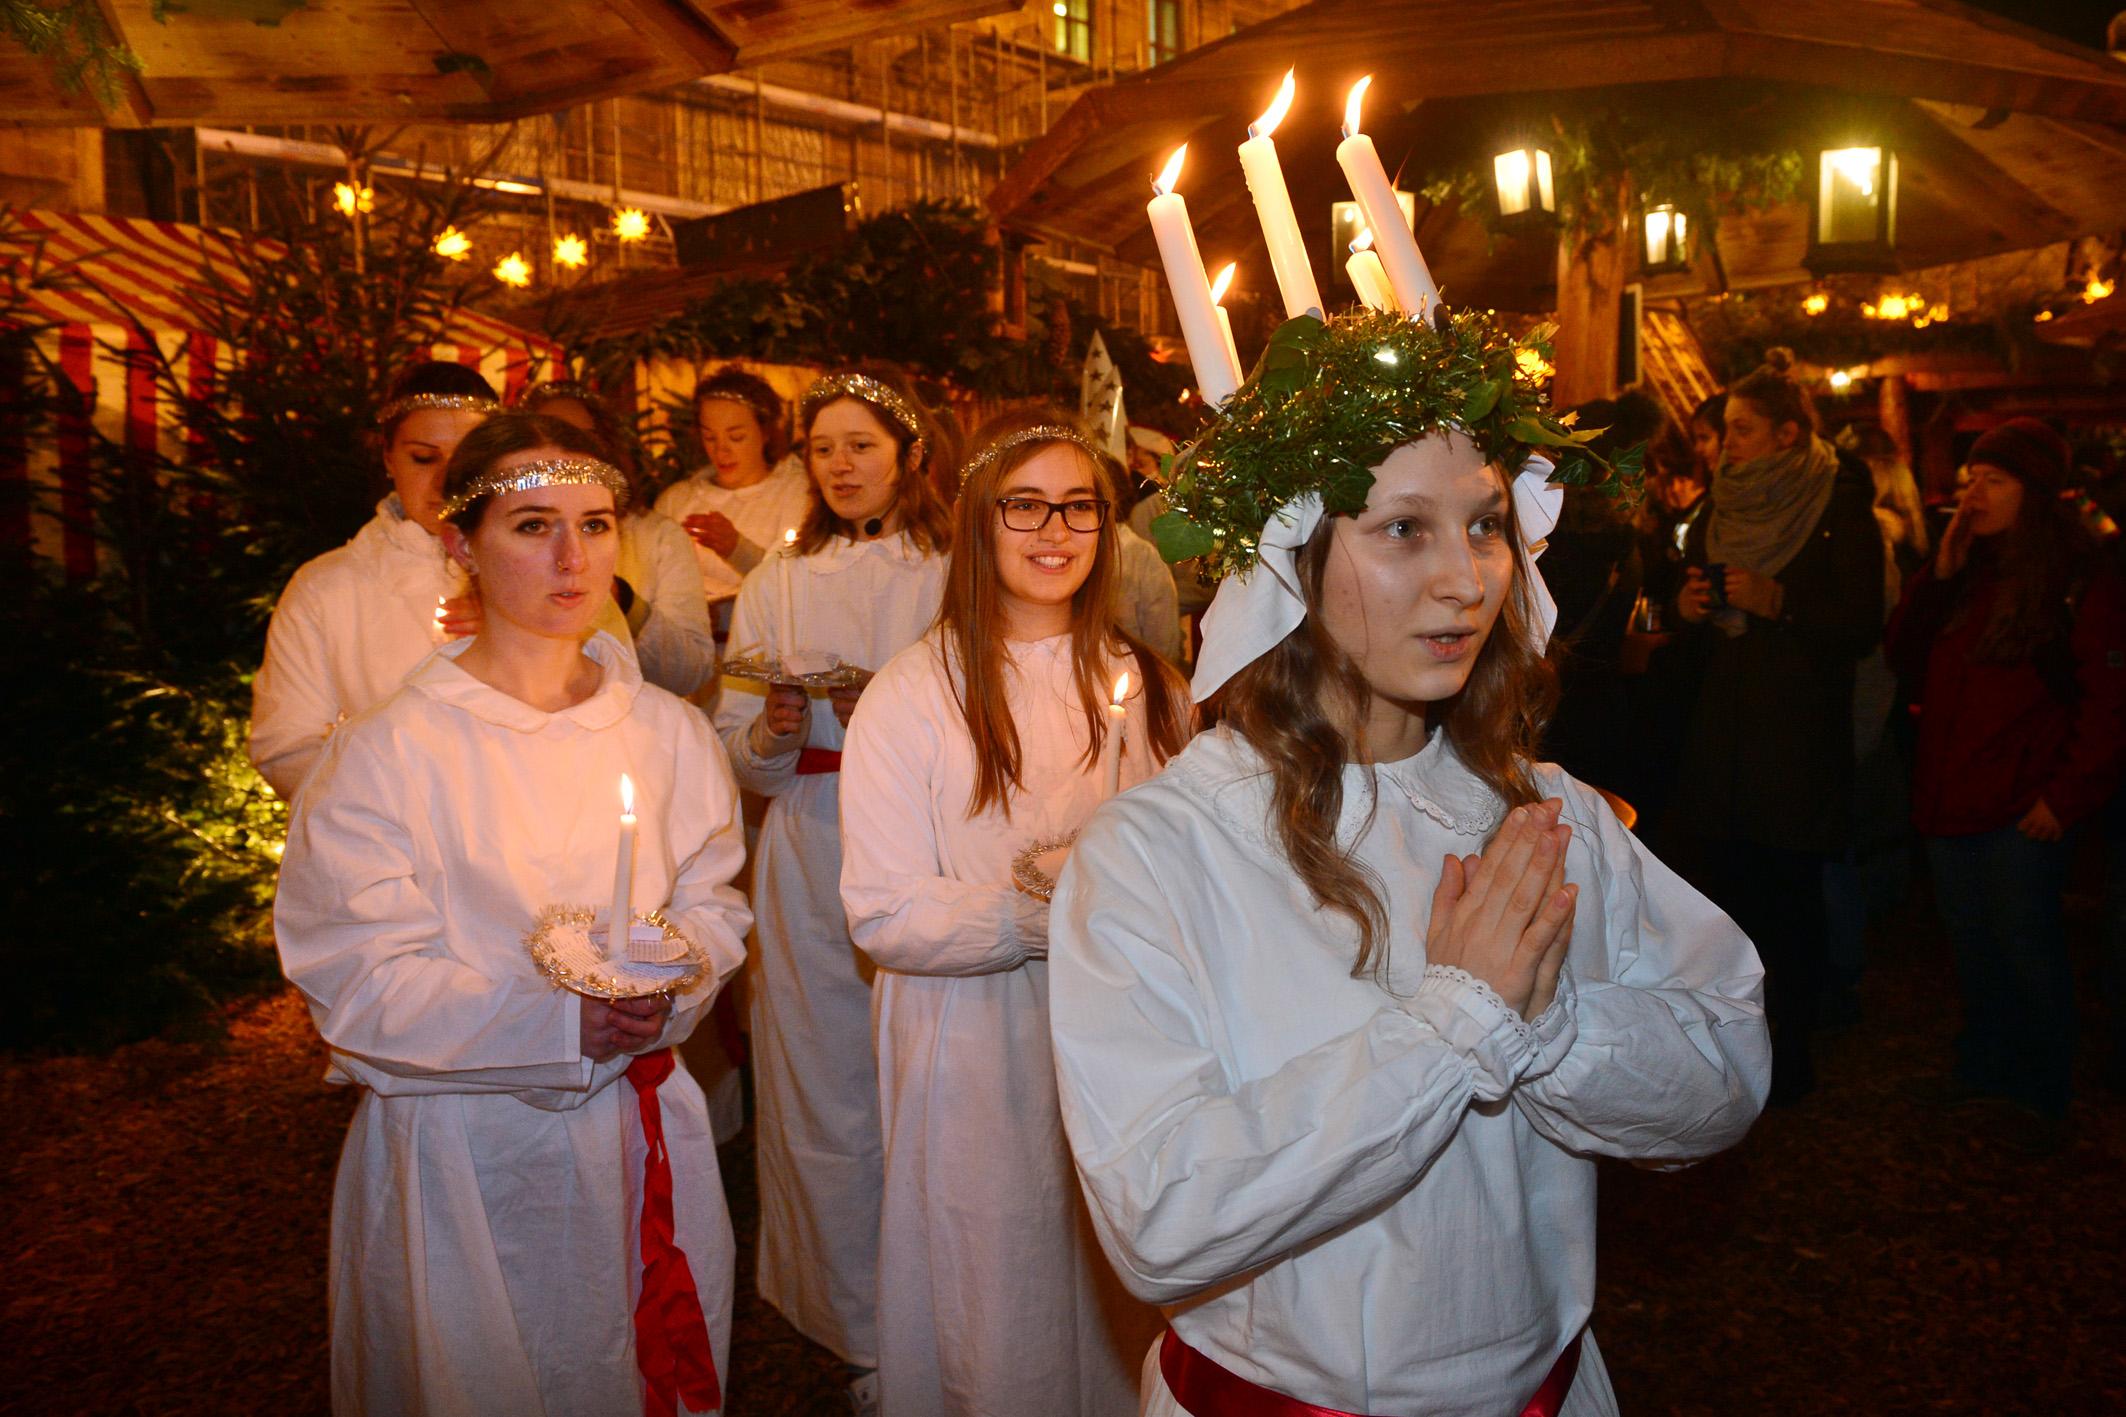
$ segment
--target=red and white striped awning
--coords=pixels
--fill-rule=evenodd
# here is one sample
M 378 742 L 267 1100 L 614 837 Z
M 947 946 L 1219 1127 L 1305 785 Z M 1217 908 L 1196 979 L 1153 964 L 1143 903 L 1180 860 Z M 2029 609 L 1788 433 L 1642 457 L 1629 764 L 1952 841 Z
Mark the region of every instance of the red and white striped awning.
M 87 399 L 87 413 L 63 416 L 48 446 L 0 447 L 0 478 L 22 478 L 58 490 L 58 515 L 0 529 L 11 540 L 34 539 L 40 551 L 63 563 L 70 576 L 87 577 L 95 569 L 95 545 L 87 514 L 93 438 L 98 435 L 131 451 L 179 456 L 183 437 L 173 411 L 162 408 L 146 343 L 152 339 L 165 359 L 182 359 L 191 387 L 202 392 L 212 387 L 213 371 L 241 353 L 196 332 L 206 273 L 240 289 L 245 279 L 234 246 L 248 237 L 184 224 L 82 214 L 19 210 L 12 215 L 21 228 L 44 241 L 43 266 L 71 265 L 83 280 L 28 293 L 39 323 L 48 326 L 38 338 L 42 354 Z M 544 336 L 470 310 L 456 310 L 426 349 L 429 358 L 459 362 L 478 370 L 509 402 L 528 383 L 565 369 L 565 351 Z M 256 248 L 269 254 L 285 248 L 260 240 Z

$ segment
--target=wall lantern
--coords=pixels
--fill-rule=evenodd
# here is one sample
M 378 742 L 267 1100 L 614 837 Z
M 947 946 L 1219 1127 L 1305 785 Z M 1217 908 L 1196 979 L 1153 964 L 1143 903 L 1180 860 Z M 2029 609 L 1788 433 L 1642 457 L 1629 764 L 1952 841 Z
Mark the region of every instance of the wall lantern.
M 1650 276 L 1684 274 L 1689 272 L 1691 264 L 1687 215 L 1670 202 L 1645 204 L 1642 214 L 1642 252 L 1644 273 Z
M 1817 155 L 1817 177 L 1810 189 L 1810 237 L 1803 264 L 1817 276 L 1835 273 L 1889 273 L 1898 269 L 1895 251 L 1898 189 L 1898 161 L 1895 152 L 1884 146 L 1853 146 L 1821 149 Z
M 1500 217 L 1508 226 L 1527 225 L 1555 215 L 1556 205 L 1551 154 L 1546 149 L 1529 142 L 1499 153 L 1494 157 L 1494 174 Z

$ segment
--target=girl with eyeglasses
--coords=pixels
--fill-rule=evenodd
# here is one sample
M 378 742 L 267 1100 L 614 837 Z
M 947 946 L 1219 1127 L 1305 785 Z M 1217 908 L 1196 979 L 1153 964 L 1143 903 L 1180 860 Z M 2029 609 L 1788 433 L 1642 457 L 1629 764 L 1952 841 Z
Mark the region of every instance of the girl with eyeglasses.
M 758 1289 L 798 1330 L 837 1353 L 851 1369 L 853 1404 L 862 1412 L 878 1359 L 875 1318 L 882 1152 L 871 1022 L 871 970 L 852 943 L 839 896 L 841 826 L 838 801 L 844 730 L 863 688 L 855 683 L 810 692 L 797 682 L 767 684 L 732 677 L 719 698 L 715 719 L 741 785 L 770 799 L 758 840 L 754 880 L 761 968 L 752 1011 L 761 1225 Z M 814 491 L 792 547 L 770 554 L 742 584 L 732 622 L 732 649 L 799 672 L 839 663 L 875 671 L 925 633 L 942 598 L 951 514 L 934 492 L 929 469 L 953 463 L 943 430 L 896 372 L 875 369 L 833 373 L 813 384 L 800 401 L 800 430 Z
M 842 897 L 856 942 L 878 965 L 875 1012 L 886 1165 L 880 1268 L 880 1384 L 885 1412 L 1111 1414 L 1135 1408 L 1135 1365 L 1157 1317 L 1127 1298 L 1100 1255 L 1064 1143 L 1048 1036 L 1047 900 L 1014 882 L 1033 848 L 1066 841 L 1108 793 L 1108 755 L 1119 751 L 1122 788 L 1149 778 L 1187 739 L 1192 713 L 1185 686 L 1157 655 L 1116 625 L 1115 487 L 1096 449 L 1060 416 L 1022 412 L 990 423 L 963 475 L 943 608 L 931 633 L 881 670 L 852 719 L 844 760 Z M 1121 714 L 1109 711 L 1118 678 L 1129 675 Z

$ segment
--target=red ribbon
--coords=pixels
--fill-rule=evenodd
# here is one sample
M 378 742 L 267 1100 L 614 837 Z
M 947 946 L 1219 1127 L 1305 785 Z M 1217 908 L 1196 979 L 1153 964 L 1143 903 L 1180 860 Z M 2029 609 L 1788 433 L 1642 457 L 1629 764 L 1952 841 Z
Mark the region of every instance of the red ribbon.
M 842 752 L 837 750 L 807 747 L 801 750 L 795 770 L 796 775 L 821 775 L 840 773 L 842 764 Z
M 671 1048 L 635 1058 L 625 1074 L 636 1091 L 646 1149 L 640 1240 L 644 1268 L 641 1294 L 634 1315 L 638 1365 L 644 1379 L 646 1411 L 653 1417 L 673 1417 L 679 1398 L 693 1411 L 704 1412 L 721 1407 L 721 1393 L 707 1326 L 686 1254 L 676 1245 L 673 1203 L 673 1179 L 663 1132 L 658 1088 L 676 1067 Z
M 1363 1417 L 1338 1409 L 1304 1402 L 1241 1378 L 1185 1343 L 1170 1327 L 1163 1337 L 1160 1355 L 1161 1374 L 1172 1396 L 1191 1417 Z M 1576 1374 L 1581 1339 L 1576 1335 L 1546 1376 L 1534 1397 L 1521 1410 L 1519 1417 L 1557 1417 Z

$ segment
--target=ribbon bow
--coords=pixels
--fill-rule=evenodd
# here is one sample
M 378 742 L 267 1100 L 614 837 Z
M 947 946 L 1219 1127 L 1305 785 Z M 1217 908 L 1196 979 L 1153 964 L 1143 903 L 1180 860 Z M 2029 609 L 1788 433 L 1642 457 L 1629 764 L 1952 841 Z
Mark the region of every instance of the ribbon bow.
M 635 1058 L 625 1074 L 636 1091 L 646 1147 L 640 1242 L 644 1268 L 642 1289 L 634 1315 L 638 1367 L 644 1377 L 646 1411 L 657 1417 L 673 1417 L 682 1398 L 690 1411 L 707 1412 L 721 1407 L 720 1387 L 706 1321 L 686 1255 L 676 1243 L 672 1174 L 662 1127 L 658 1087 L 676 1068 L 671 1048 Z

